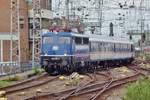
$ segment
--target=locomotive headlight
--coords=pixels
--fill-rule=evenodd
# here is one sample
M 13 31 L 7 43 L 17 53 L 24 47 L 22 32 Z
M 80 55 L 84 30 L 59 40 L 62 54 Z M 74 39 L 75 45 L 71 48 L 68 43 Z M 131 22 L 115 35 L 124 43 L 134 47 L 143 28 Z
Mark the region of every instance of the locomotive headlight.
M 67 56 L 66 52 L 64 55 L 65 56 Z
M 59 47 L 58 46 L 54 46 L 53 45 L 52 50 L 56 50 L 55 51 L 59 49 Z

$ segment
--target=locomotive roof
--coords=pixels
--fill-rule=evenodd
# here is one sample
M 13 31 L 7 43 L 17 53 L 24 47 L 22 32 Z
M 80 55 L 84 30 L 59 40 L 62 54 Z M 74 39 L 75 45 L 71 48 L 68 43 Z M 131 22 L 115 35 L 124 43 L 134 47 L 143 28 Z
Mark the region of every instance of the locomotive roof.
M 79 37 L 89 37 L 87 35 L 81 34 L 70 32 L 48 32 L 43 35 L 44 36 L 51 36 L 57 34 L 60 36 L 66 36 L 70 37 L 74 36 Z

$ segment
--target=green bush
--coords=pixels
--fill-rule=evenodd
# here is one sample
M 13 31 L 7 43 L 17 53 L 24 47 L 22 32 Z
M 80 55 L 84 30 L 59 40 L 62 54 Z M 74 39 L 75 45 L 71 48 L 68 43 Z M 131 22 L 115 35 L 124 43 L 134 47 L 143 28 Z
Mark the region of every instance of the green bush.
M 150 100 L 150 79 L 140 79 L 140 80 L 133 84 L 129 86 L 128 86 L 126 95 L 125 96 L 123 99 L 124 100 Z
M 33 70 L 33 74 L 36 75 L 41 74 L 43 71 L 43 69 L 34 67 Z

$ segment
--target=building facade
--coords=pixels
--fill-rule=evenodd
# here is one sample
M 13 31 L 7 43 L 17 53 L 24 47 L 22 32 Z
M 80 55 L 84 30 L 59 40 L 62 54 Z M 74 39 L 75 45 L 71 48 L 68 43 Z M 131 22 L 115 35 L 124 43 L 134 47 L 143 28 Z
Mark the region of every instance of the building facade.
M 33 15 L 32 0 L 19 0 L 20 4 L 19 6 L 20 20 L 20 40 L 21 58 L 21 62 L 27 62 L 31 60 L 32 50 L 32 34 L 33 22 L 32 24 Z M 9 62 L 10 60 L 10 46 L 11 40 L 10 40 L 11 22 L 11 0 L 1 0 L 0 3 L 0 23 L 3 23 L 1 24 L 0 25 L 0 62 Z M 40 0 L 41 12 L 41 20 L 42 32 L 40 33 L 44 33 L 44 32 L 49 30 L 50 26 L 51 26 L 53 17 L 52 18 L 51 3 L 53 1 L 49 0 Z M 17 0 L 13 0 L 15 1 Z
M 11 39 L 10 41 L 11 21 L 11 0 L 1 0 L 0 3 L 0 24 L 1 22 L 0 27 L 0 38 L 1 36 L 0 40 L 1 42 L 0 49 L 0 62 L 9 62 L 10 60 L 10 43 Z M 28 37 L 29 39 L 28 34 L 28 8 L 26 0 L 20 0 L 20 5 L 18 6 L 20 6 L 19 10 L 20 16 L 20 41 L 21 39 L 20 43 L 21 47 L 20 46 L 21 54 L 21 62 L 27 62 L 29 59 L 29 50 Z

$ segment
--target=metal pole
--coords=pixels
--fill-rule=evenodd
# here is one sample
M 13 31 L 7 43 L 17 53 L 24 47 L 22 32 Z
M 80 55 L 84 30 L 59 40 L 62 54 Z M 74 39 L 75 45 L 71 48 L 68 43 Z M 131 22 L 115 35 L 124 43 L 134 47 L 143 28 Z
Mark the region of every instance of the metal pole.
M 66 16 L 69 22 L 69 0 L 66 0 L 66 4 L 65 2 L 66 6 Z
M 32 68 L 34 68 L 34 61 L 35 63 L 34 55 L 35 57 L 34 53 L 35 54 L 34 50 L 35 51 L 34 49 L 35 45 L 34 47 L 35 43 L 34 34 L 33 32 L 33 36 L 32 49 Z M 35 30 L 34 28 L 33 31 Z
M 17 3 L 18 7 L 17 5 L 18 15 L 18 34 L 17 32 L 18 36 L 18 67 L 21 68 L 20 64 L 21 62 L 21 55 L 20 42 L 20 9 L 19 11 L 20 7 L 20 0 L 17 1 L 18 5 Z
M 1 40 L 1 54 L 0 52 L 1 56 L 1 60 L 0 61 L 3 62 L 3 40 Z
M 0 64 L 2 61 L 2 45 L 0 43 Z M 3 41 L 1 40 L 0 40 L 1 43 Z
M 102 8 L 103 0 L 99 0 L 98 3 L 99 4 L 98 9 L 99 7 L 98 14 L 99 24 L 100 32 L 100 36 L 102 33 L 101 34 L 102 22 Z
M 103 0 L 101 0 L 100 5 L 101 6 L 100 9 L 100 35 L 102 35 L 102 30 L 101 32 L 102 28 L 102 16 L 103 12 L 102 14 L 102 8 Z
M 12 48 L 13 48 L 12 46 L 13 42 L 12 44 L 13 41 L 13 37 L 12 28 L 13 24 L 12 26 L 13 22 L 12 20 L 13 18 L 12 19 L 13 15 L 12 12 L 13 14 L 12 10 L 13 8 L 12 4 L 13 0 L 11 0 L 11 19 L 9 20 L 11 20 L 10 33 L 11 37 L 10 44 L 10 62 L 12 67 L 12 62 L 13 52 Z
M 36 61 L 38 65 L 40 60 L 40 57 L 39 59 L 40 55 L 40 47 L 41 39 L 42 25 L 41 27 L 42 22 L 40 21 L 42 21 L 41 16 L 41 8 L 40 4 L 41 6 L 40 2 L 42 1 L 38 0 L 33 0 L 33 21 L 32 19 L 33 23 L 32 21 L 33 25 L 33 35 L 32 40 L 33 38 L 32 51 L 32 67 L 35 67 L 35 63 Z
M 33 25 L 33 29 L 32 33 L 33 31 L 32 44 L 32 68 L 34 68 L 34 64 L 35 60 L 34 58 L 35 54 L 35 47 L 34 49 L 35 45 L 35 17 L 34 16 L 36 15 L 33 15 L 33 21 L 32 19 L 33 23 L 32 21 Z M 35 1 L 33 0 L 33 12 L 34 14 L 35 5 Z
M 143 17 L 142 13 L 143 15 L 142 8 L 143 0 L 141 0 L 140 5 L 140 13 L 141 17 L 140 15 L 141 19 L 141 51 L 143 54 L 143 46 L 142 39 L 143 29 L 144 25 L 143 27 L 144 23 Z
M 1 55 L 1 59 L 0 62 L 2 62 L 3 62 L 3 40 L 1 40 L 1 48 L 0 46 L 1 50 L 1 54 L 0 52 Z M 1 73 L 3 76 L 4 72 L 3 68 L 2 63 L 1 64 Z

